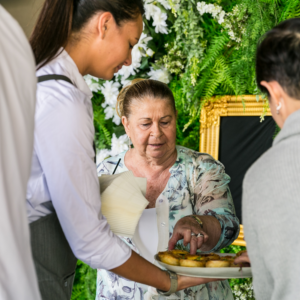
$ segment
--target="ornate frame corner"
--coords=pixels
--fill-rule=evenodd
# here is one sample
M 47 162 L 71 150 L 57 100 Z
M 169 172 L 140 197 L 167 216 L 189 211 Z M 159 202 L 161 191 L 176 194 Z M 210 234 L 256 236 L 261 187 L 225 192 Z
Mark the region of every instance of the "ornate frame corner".
M 208 153 L 218 160 L 219 156 L 220 123 L 221 117 L 236 116 L 271 116 L 270 110 L 265 101 L 260 97 L 253 95 L 246 95 L 242 96 L 225 96 L 217 98 L 213 98 L 204 105 L 201 111 L 200 122 L 200 142 L 199 149 L 201 153 Z

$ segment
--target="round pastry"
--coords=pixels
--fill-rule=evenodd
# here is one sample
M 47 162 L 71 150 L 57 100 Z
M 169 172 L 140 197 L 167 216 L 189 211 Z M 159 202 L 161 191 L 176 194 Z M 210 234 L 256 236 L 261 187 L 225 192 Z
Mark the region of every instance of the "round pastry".
M 226 255 L 228 256 L 221 256 L 220 259 L 223 260 L 234 260 L 234 257 L 232 256 Z
M 188 255 L 190 253 L 188 251 L 184 250 L 177 249 L 173 249 L 173 250 L 168 251 L 174 254 L 184 255 Z
M 171 265 L 179 266 L 179 261 L 180 259 L 174 256 L 171 251 L 166 251 L 164 252 L 159 252 L 158 255 L 159 259 L 164 263 Z
M 204 262 L 208 260 L 208 258 L 204 256 L 194 255 L 188 254 L 186 257 L 186 259 L 192 260 L 203 261 L 204 261 Z
M 209 260 L 220 260 L 220 256 L 214 253 L 211 253 L 206 256 L 205 257 Z
M 211 260 L 207 261 L 205 266 L 208 268 L 217 268 L 230 267 L 230 262 L 225 260 Z
M 184 250 L 173 249 L 175 250 L 170 250 L 170 251 L 174 257 L 179 258 L 177 259 L 186 258 L 186 256 L 190 253 Z
M 205 262 L 203 261 L 187 259 L 180 259 L 179 261 L 179 265 L 185 267 L 205 267 Z

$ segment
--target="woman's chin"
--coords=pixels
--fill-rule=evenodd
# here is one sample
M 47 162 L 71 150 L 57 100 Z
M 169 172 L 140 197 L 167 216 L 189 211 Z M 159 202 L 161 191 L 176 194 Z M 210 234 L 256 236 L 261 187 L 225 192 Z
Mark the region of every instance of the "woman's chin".
M 148 146 L 147 152 L 149 156 L 153 157 L 154 158 L 159 158 L 163 157 L 166 153 L 166 149 L 163 149 L 166 147 L 161 146 L 163 147 L 156 147 Z

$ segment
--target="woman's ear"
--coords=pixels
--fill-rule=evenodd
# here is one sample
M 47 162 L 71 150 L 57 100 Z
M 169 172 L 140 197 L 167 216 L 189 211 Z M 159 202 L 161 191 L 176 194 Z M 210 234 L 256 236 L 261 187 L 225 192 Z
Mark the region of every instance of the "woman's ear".
M 129 131 L 130 133 L 129 126 L 129 122 L 126 116 L 122 116 L 122 119 L 121 120 L 127 135 L 130 136 Z
M 98 34 L 102 40 L 103 39 L 104 39 L 106 35 L 108 30 L 110 29 L 112 21 L 114 20 L 112 14 L 109 12 L 105 12 L 103 13 L 99 13 L 98 19 L 97 22 L 97 26 Z
M 272 99 L 275 103 L 274 103 L 276 106 L 285 107 L 288 96 L 284 90 L 281 86 L 277 81 L 272 81 L 268 82 L 266 81 L 262 81 L 260 84 L 265 87 L 268 91 Z

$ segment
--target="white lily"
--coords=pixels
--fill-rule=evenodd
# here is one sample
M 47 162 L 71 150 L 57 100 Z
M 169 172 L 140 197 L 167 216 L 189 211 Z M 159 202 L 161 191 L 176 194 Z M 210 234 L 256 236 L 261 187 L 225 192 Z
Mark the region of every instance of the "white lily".
M 85 81 L 89 87 L 92 92 L 98 92 L 96 91 L 100 90 L 100 84 L 98 82 L 99 79 L 93 76 L 89 75 L 85 75 L 84 78 Z
M 106 81 L 100 89 L 105 98 L 105 102 L 102 105 L 102 107 L 106 107 L 107 105 L 112 106 L 116 105 L 117 99 L 117 97 L 119 93 L 120 84 L 118 82 L 110 81 Z
M 111 141 L 112 148 L 111 149 L 111 155 L 114 156 L 120 154 L 120 153 L 129 149 L 128 144 L 129 139 L 128 138 L 127 134 L 125 134 L 117 138 L 115 134 L 113 134 Z
M 112 121 L 117 125 L 120 125 L 121 121 L 121 120 L 117 113 L 116 108 L 115 106 L 107 106 L 104 111 L 105 115 L 105 119 L 111 119 L 112 117 Z
M 163 82 L 167 84 L 170 82 L 170 75 L 167 69 L 166 68 L 162 68 L 157 70 L 154 70 L 152 66 L 150 69 L 150 72 L 148 72 L 148 77 L 149 75 L 150 79 L 157 80 Z

